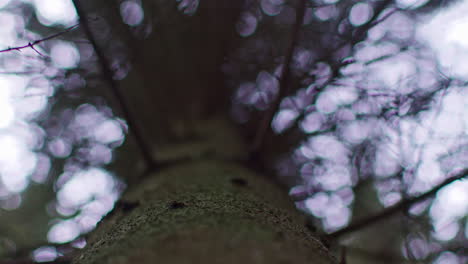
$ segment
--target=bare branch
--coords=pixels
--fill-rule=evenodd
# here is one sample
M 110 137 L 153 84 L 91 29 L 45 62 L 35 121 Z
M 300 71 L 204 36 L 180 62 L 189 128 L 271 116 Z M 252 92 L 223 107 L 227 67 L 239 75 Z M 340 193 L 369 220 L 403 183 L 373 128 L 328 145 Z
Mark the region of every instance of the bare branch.
M 56 38 L 73 30 L 79 27 L 80 23 L 73 25 L 62 31 L 49 36 L 41 39 L 30 42 L 26 45 L 14 47 L 10 47 L 6 49 L 0 50 L 0 53 L 3 53 L 11 51 L 20 51 L 27 48 L 31 48 L 41 56 L 45 56 L 43 54 L 38 51 L 35 47 L 37 45 L 43 42 Z
M 352 224 L 344 228 L 324 236 L 329 239 L 336 239 L 345 234 L 353 232 L 369 226 L 377 222 L 393 215 L 408 208 L 410 206 L 418 202 L 420 202 L 434 195 L 441 189 L 453 182 L 459 180 L 464 179 L 468 174 L 468 167 L 460 172 L 453 176 L 448 178 L 444 181 L 430 190 L 418 196 L 408 198 L 392 206 L 387 208 L 380 212 L 363 219 Z
M 251 153 L 258 152 L 262 147 L 268 132 L 269 131 L 269 127 L 275 114 L 278 110 L 281 102 L 288 93 L 289 87 L 289 81 L 291 77 L 291 64 L 293 57 L 295 48 L 297 44 L 299 36 L 299 32 L 304 20 L 307 0 L 301 0 L 298 6 L 296 14 L 296 20 L 291 33 L 290 43 L 286 54 L 284 63 L 280 77 L 279 84 L 279 91 L 273 104 L 270 106 L 260 124 L 255 137 Z
M 130 111 L 130 107 L 126 101 L 124 96 L 118 84 L 113 77 L 113 72 L 110 67 L 110 64 L 103 51 L 99 46 L 94 35 L 91 30 L 87 20 L 86 15 L 82 8 L 79 0 L 72 0 L 78 15 L 83 29 L 95 51 L 103 74 L 110 87 L 111 91 L 114 95 L 121 109 L 122 113 L 128 124 L 129 130 L 133 135 L 138 146 L 142 153 L 143 158 L 147 167 L 147 170 L 151 170 L 156 167 L 156 162 L 153 158 L 148 144 L 144 139 L 142 129 L 137 125 L 136 119 Z

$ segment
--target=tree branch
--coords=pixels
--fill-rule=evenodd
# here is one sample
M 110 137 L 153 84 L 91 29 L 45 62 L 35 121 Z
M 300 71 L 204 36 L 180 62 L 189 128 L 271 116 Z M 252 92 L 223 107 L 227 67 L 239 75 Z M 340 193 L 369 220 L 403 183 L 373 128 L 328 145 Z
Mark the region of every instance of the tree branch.
M 51 35 L 42 39 L 36 40 L 25 45 L 21 46 L 14 47 L 10 47 L 6 49 L 0 50 L 0 53 L 3 53 L 11 51 L 20 51 L 23 49 L 30 48 L 32 49 L 39 54 L 39 55 L 44 56 L 43 54 L 38 51 L 35 47 L 35 45 L 37 45 L 43 42 L 50 40 L 67 33 L 77 28 L 80 24 L 79 23 L 69 27 L 62 31 Z
M 141 152 L 146 165 L 147 165 L 147 170 L 151 170 L 156 167 L 156 162 L 153 158 L 148 144 L 144 139 L 142 130 L 138 125 L 134 116 L 131 112 L 128 104 L 118 84 L 113 77 L 113 72 L 110 67 L 110 64 L 103 51 L 99 46 L 94 36 L 86 19 L 85 20 L 86 15 L 79 0 L 72 0 L 84 31 L 94 49 L 103 74 L 110 87 L 111 91 L 114 95 L 121 109 L 122 113 L 128 124 L 129 131 L 133 134 L 135 140 Z
M 269 127 L 273 119 L 275 114 L 279 109 L 280 104 L 283 98 L 288 94 L 289 86 L 289 81 L 291 77 L 291 65 L 294 53 L 295 48 L 297 44 L 299 37 L 299 32 L 304 20 L 306 6 L 307 0 L 300 0 L 297 10 L 296 15 L 296 20 L 291 33 L 291 40 L 286 54 L 284 63 L 280 77 L 279 84 L 279 90 L 275 100 L 272 105 L 268 109 L 266 114 L 261 121 L 254 140 L 252 149 L 250 154 L 254 154 L 260 151 L 265 141 Z
M 353 232 L 369 226 L 377 222 L 393 215 L 408 208 L 410 206 L 418 202 L 420 202 L 436 194 L 439 190 L 443 188 L 449 184 L 455 181 L 463 179 L 468 175 L 468 167 L 460 172 L 453 176 L 448 178 L 441 183 L 430 190 L 418 196 L 413 197 L 403 200 L 396 204 L 392 206 L 387 208 L 380 212 L 358 221 L 344 228 L 331 233 L 324 236 L 328 239 L 334 240 L 347 233 Z

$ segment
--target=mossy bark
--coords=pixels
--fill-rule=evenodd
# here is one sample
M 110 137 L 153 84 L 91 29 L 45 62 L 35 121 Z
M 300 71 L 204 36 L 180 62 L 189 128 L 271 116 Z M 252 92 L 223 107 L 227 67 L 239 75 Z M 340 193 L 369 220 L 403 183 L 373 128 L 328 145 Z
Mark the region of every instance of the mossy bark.
M 304 220 L 287 198 L 286 194 L 275 185 L 234 162 L 206 158 L 183 162 L 175 166 L 153 174 L 138 185 L 127 191 L 111 215 L 102 222 L 90 239 L 87 248 L 72 262 L 76 264 L 107 263 L 291 263 L 307 263 L 322 264 L 337 263 L 327 250 L 304 226 Z

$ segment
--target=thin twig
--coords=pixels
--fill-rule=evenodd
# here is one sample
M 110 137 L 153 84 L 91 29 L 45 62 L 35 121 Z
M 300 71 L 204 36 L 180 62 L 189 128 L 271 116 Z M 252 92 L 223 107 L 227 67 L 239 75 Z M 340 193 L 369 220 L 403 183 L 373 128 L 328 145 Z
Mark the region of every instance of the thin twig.
M 444 181 L 430 190 L 418 196 L 413 197 L 403 200 L 396 204 L 392 206 L 387 208 L 380 212 L 363 219 L 348 226 L 344 228 L 326 235 L 326 238 L 331 239 L 336 239 L 345 234 L 353 232 L 369 226 L 377 222 L 393 215 L 399 212 L 404 210 L 415 203 L 420 202 L 434 195 L 441 189 L 451 183 L 458 180 L 464 179 L 468 174 L 468 167 L 460 172 L 453 176 L 448 178 Z
M 30 42 L 26 45 L 14 47 L 10 47 L 6 49 L 0 50 L 0 54 L 1 53 L 12 51 L 20 51 L 27 48 L 31 48 L 32 49 L 40 55 L 45 56 L 37 50 L 34 46 L 46 41 L 50 40 L 69 32 L 77 28 L 81 24 L 77 24 L 73 25 L 62 31 L 41 39 Z
M 72 0 L 80 20 L 83 29 L 95 51 L 99 63 L 104 76 L 121 109 L 122 113 L 128 124 L 129 131 L 132 133 L 141 152 L 148 170 L 152 169 L 157 165 L 150 151 L 149 144 L 144 139 L 142 129 L 138 125 L 135 118 L 131 112 L 130 107 L 126 101 L 124 96 L 118 84 L 113 77 L 113 72 L 110 67 L 110 64 L 103 51 L 99 46 L 94 36 L 86 19 L 86 15 L 82 8 L 79 0 Z
M 289 81 L 291 77 L 291 65 L 294 53 L 299 37 L 299 32 L 304 20 L 307 0 L 302 0 L 299 4 L 297 9 L 296 20 L 291 33 L 290 43 L 287 51 L 279 82 L 279 90 L 274 102 L 268 109 L 266 114 L 262 120 L 257 131 L 253 144 L 252 148 L 251 153 L 255 153 L 259 151 L 262 147 L 265 141 L 269 127 L 272 121 L 275 114 L 279 109 L 280 103 L 288 93 L 289 87 Z

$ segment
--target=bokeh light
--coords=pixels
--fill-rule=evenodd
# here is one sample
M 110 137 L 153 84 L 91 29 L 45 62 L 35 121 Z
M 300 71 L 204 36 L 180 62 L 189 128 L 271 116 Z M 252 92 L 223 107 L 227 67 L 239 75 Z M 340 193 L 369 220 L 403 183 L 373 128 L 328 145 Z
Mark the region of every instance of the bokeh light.
M 77 49 L 74 44 L 69 42 L 60 41 L 53 44 L 51 51 L 51 57 L 53 61 L 57 67 L 67 69 L 74 68 L 78 65 L 80 57 L 79 53 Z
M 353 26 L 360 26 L 364 24 L 369 21 L 369 20 L 372 16 L 372 7 L 367 3 L 356 3 L 352 8 L 350 12 L 349 18 L 350 22 Z
M 73 4 L 71 0 L 33 0 L 38 16 L 39 21 L 44 25 L 48 26 L 56 24 L 61 24 L 66 26 L 70 26 L 77 21 L 77 15 L 74 8 Z
M 54 247 L 46 246 L 34 250 L 33 255 L 34 260 L 38 262 L 49 262 L 55 260 L 59 255 L 57 251 Z
M 144 15 L 143 9 L 142 8 L 140 4 L 135 1 L 125 1 L 121 3 L 120 7 L 120 11 L 124 22 L 130 26 L 135 26 L 139 25 L 143 21 Z

